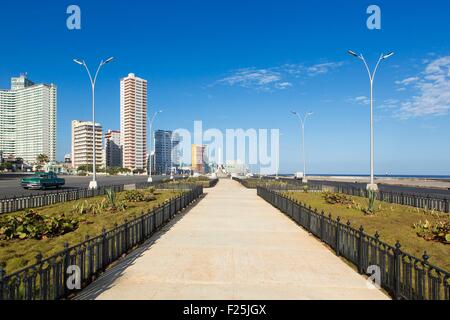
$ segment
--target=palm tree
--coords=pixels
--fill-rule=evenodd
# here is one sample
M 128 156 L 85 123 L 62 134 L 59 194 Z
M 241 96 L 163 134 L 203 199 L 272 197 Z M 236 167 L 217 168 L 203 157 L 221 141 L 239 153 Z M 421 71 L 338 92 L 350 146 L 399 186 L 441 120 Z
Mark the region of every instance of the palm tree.
M 45 154 L 39 154 L 36 159 L 39 164 L 45 164 L 49 162 L 49 157 Z

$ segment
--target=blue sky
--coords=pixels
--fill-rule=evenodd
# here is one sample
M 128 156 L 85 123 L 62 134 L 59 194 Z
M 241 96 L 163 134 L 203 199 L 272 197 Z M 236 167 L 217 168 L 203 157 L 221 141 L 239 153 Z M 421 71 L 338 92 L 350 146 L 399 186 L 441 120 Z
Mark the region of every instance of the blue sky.
M 0 27 L 2 31 L 2 46 L 0 50 L 0 88 L 8 88 L 10 77 L 26 71 L 34 82 L 54 83 L 58 85 L 58 159 L 70 151 L 70 120 L 90 118 L 90 93 L 85 72 L 72 62 L 72 58 L 84 58 L 92 69 L 103 58 L 114 56 L 117 61 L 106 66 L 99 79 L 97 90 L 97 120 L 107 129 L 119 129 L 119 79 L 131 72 L 148 80 L 150 110 L 165 109 L 155 126 L 159 129 L 193 128 L 193 120 L 202 120 L 205 128 L 279 128 L 281 132 L 281 172 L 292 172 L 302 169 L 299 124 L 289 112 L 292 108 L 300 112 L 313 111 L 314 115 L 307 124 L 307 140 L 309 171 L 316 173 L 367 173 L 369 169 L 369 108 L 366 98 L 369 94 L 368 77 L 361 62 L 346 55 L 347 49 L 363 52 L 370 64 L 374 64 L 382 52 L 395 51 L 396 55 L 381 66 L 375 83 L 376 115 L 376 173 L 404 174 L 450 174 L 450 128 L 449 123 L 450 95 L 450 22 L 448 18 L 450 3 L 442 0 L 416 1 L 412 4 L 401 1 L 244 1 L 75 1 L 45 1 L 3 2 L 0 13 Z M 82 30 L 72 32 L 66 28 L 66 8 L 71 4 L 80 5 L 82 13 Z M 366 26 L 366 8 L 372 4 L 380 5 L 382 12 L 382 30 L 368 30 Z

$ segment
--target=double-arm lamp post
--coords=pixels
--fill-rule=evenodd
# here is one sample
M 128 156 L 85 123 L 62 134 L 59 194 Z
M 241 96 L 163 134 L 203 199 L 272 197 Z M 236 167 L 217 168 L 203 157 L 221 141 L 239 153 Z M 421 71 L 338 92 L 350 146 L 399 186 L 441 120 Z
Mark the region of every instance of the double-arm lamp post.
M 153 124 L 158 114 L 162 113 L 164 111 L 160 110 L 156 112 L 155 112 L 152 117 L 149 124 L 150 130 L 150 148 L 148 166 L 148 182 L 151 183 L 153 182 L 152 175 L 152 161 L 153 143 L 154 139 L 153 128 Z M 156 161 L 156 157 L 155 155 L 155 159 Z
M 363 55 L 362 54 L 358 54 L 351 50 L 347 52 L 352 56 L 357 58 L 363 61 L 368 73 L 370 81 L 370 161 L 371 165 L 370 172 L 371 170 L 370 177 L 370 182 L 367 186 L 367 190 L 378 191 L 378 187 L 375 183 L 374 174 L 374 123 L 373 108 L 374 104 L 373 93 L 374 82 L 375 76 L 379 66 L 382 61 L 387 59 L 394 55 L 394 51 L 388 54 L 382 54 L 379 59 L 373 72 L 372 73 Z
M 305 143 L 305 126 L 307 118 L 313 115 L 313 113 L 311 112 L 306 113 L 303 117 L 297 112 L 295 111 L 291 111 L 291 113 L 298 117 L 298 118 L 300 122 L 302 133 L 302 143 L 303 163 L 304 167 L 303 178 L 303 182 L 306 183 L 307 183 L 306 163 Z
M 79 65 L 84 66 L 88 74 L 91 83 L 92 91 L 92 118 L 93 140 L 93 179 L 89 185 L 89 189 L 97 189 L 98 185 L 96 177 L 96 134 L 95 111 L 95 87 L 98 75 L 102 67 L 107 64 L 111 62 L 115 58 L 111 57 L 101 61 L 95 74 L 94 78 L 93 78 L 89 69 L 87 65 L 84 60 L 73 59 L 73 61 Z

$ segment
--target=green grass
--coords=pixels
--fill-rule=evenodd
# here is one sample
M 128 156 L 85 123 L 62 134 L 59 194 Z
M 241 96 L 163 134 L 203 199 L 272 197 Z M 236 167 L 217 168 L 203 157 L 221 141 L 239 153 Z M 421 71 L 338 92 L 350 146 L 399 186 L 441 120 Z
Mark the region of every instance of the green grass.
M 397 240 L 401 243 L 403 251 L 419 258 L 421 258 L 426 250 L 430 258 L 429 262 L 445 270 L 450 271 L 450 245 L 442 243 L 427 241 L 417 235 L 417 231 L 413 228 L 413 224 L 426 220 L 433 222 L 444 219 L 448 219 L 448 215 L 435 213 L 407 206 L 392 204 L 376 201 L 376 215 L 365 215 L 361 209 L 368 207 L 368 199 L 360 197 L 351 197 L 355 203 L 350 206 L 338 204 L 329 204 L 325 201 L 322 193 L 285 192 L 286 195 L 321 212 L 323 210 L 327 216 L 330 212 L 335 220 L 339 216 L 343 224 L 350 220 L 353 227 L 357 229 L 362 225 L 368 235 L 373 235 L 378 231 L 381 236 L 379 240 L 394 246 Z
M 142 212 L 147 212 L 168 200 L 174 198 L 182 192 L 176 191 L 172 191 L 158 190 L 155 192 L 156 200 L 149 202 L 140 202 L 138 203 L 126 202 L 127 206 L 126 211 L 120 212 L 114 212 L 106 211 L 95 215 L 90 213 L 81 215 L 84 220 L 78 229 L 65 235 L 53 238 L 41 240 L 28 239 L 26 240 L 0 240 L 0 262 L 8 274 L 35 263 L 37 254 L 40 253 L 46 258 L 63 250 L 63 245 L 67 241 L 71 246 L 83 241 L 88 234 L 91 238 L 101 234 L 103 227 L 107 230 L 113 229 L 115 224 L 119 225 L 124 223 L 125 219 L 131 220 L 141 215 Z M 70 216 L 81 216 L 72 212 L 74 206 L 78 203 L 86 201 L 89 203 L 102 201 L 104 196 L 62 203 L 33 210 L 47 216 L 63 214 Z M 117 194 L 117 201 L 123 200 L 124 193 Z M 3 219 L 16 213 L 1 215 L 0 219 Z

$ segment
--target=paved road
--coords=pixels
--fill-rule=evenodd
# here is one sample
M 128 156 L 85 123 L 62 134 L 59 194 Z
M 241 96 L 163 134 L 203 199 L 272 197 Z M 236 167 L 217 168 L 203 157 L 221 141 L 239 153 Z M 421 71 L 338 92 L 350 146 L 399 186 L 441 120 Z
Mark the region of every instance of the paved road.
M 79 295 L 78 299 L 115 299 L 163 300 L 167 299 L 184 300 L 217 299 L 244 300 L 265 299 L 274 300 L 285 299 L 289 300 L 306 299 L 388 299 L 387 295 L 376 289 L 369 289 L 364 278 L 357 273 L 315 238 L 299 227 L 286 216 L 257 196 L 255 190 L 245 189 L 237 182 L 229 180 L 221 180 L 216 188 L 211 189 L 203 200 L 188 212 L 172 221 L 168 226 L 143 246 L 113 268 Z
M 26 175 L 14 174 L 0 174 L 0 198 L 9 198 L 18 195 L 25 195 L 45 193 L 53 192 L 56 190 L 52 189 L 43 191 L 37 190 L 26 190 L 20 187 L 20 180 Z M 148 177 L 146 176 L 98 176 L 98 181 L 100 186 L 120 184 L 130 184 L 142 182 L 146 182 Z M 87 188 L 93 177 L 64 176 L 60 176 L 66 180 L 66 185 L 59 190 L 65 190 L 77 188 Z M 154 181 L 156 182 L 169 177 L 165 176 L 153 176 Z

